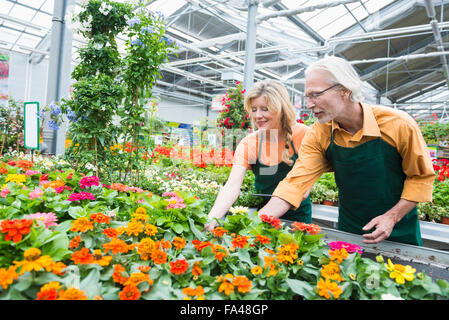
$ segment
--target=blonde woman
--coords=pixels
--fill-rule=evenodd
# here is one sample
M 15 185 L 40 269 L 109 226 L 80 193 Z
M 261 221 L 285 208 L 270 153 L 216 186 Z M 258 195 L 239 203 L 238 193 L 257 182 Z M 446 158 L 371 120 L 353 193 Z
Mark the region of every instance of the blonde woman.
M 217 220 L 223 217 L 238 198 L 246 170 L 253 170 L 255 177 L 255 186 L 258 193 L 270 195 L 291 169 L 298 156 L 297 152 L 305 135 L 309 128 L 305 125 L 296 122 L 296 115 L 286 88 L 281 82 L 269 79 L 259 82 L 247 93 L 244 105 L 251 118 L 253 125 L 257 130 L 244 138 L 237 147 L 234 156 L 233 166 L 227 181 L 219 193 L 213 206 L 208 215 L 210 220 L 205 226 L 205 230 L 211 231 L 217 224 Z M 281 217 L 284 219 L 311 223 L 311 202 L 307 191 L 300 206 L 295 210 L 290 210 Z M 262 205 L 266 205 L 267 198 Z

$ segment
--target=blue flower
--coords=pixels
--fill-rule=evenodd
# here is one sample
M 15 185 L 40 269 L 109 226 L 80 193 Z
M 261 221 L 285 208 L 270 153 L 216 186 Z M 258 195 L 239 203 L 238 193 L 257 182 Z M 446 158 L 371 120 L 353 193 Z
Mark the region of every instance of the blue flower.
M 135 46 L 137 45 L 142 46 L 145 44 L 139 39 L 133 39 L 131 42 L 131 46 Z
M 60 114 L 61 112 L 61 111 L 60 107 L 55 104 L 52 104 L 48 107 L 50 107 L 51 114 L 56 116 Z
M 140 18 L 136 17 L 131 18 L 128 22 L 128 24 L 131 28 L 132 27 L 137 24 L 140 24 L 141 22 Z
M 146 26 L 142 28 L 140 32 L 142 34 L 148 33 L 152 33 L 153 32 L 153 28 L 150 26 Z
M 60 129 L 59 128 L 58 124 L 52 120 L 49 120 L 48 125 L 51 129 L 56 130 Z
M 76 119 L 76 113 L 74 111 L 70 110 L 69 110 L 67 114 L 68 119 L 74 122 L 78 121 Z

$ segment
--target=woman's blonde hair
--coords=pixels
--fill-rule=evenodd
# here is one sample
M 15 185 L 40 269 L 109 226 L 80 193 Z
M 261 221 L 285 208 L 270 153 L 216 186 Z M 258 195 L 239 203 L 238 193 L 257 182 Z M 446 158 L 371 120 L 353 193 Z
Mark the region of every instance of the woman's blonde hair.
M 285 86 L 279 81 L 271 79 L 267 79 L 256 83 L 249 91 L 246 96 L 244 103 L 244 107 L 248 114 L 252 114 L 251 103 L 252 99 L 265 96 L 268 110 L 277 114 L 280 123 L 279 124 L 283 134 L 286 148 L 284 150 L 282 154 L 282 161 L 286 162 L 287 164 L 292 165 L 293 161 L 290 159 L 289 150 L 292 139 L 292 127 L 296 122 L 296 115 L 287 90 Z M 254 119 L 251 116 L 252 125 L 255 129 Z

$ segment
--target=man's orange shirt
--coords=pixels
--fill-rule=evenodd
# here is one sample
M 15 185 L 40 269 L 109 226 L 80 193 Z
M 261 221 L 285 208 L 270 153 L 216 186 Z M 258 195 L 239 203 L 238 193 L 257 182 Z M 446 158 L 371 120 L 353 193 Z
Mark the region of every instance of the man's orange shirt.
M 361 103 L 363 111 L 363 126 L 358 132 L 352 135 L 337 124 L 336 120 L 323 124 L 315 123 L 304 138 L 298 153 L 299 157 L 294 166 L 285 179 L 281 182 L 272 194 L 290 203 L 294 208 L 298 207 L 304 194 L 324 172 L 334 171 L 324 155 L 330 143 L 332 129 L 334 133 L 334 143 L 342 147 L 352 148 L 379 137 L 396 149 L 402 158 L 402 168 L 406 177 L 401 198 L 416 202 L 426 202 L 432 200 L 432 192 L 435 175 L 428 148 L 423 138 L 419 126 L 406 112 L 383 106 L 373 106 Z M 355 175 L 352 179 L 358 179 Z
M 271 166 L 279 164 L 282 160 L 282 153 L 285 148 L 285 142 L 282 140 L 277 140 L 277 134 L 271 134 L 269 139 L 264 138 L 262 139 L 258 130 L 245 137 L 237 146 L 234 156 L 233 164 L 241 165 L 245 167 L 249 170 L 251 170 L 251 166 L 256 163 L 257 157 L 259 150 L 259 143 L 262 143 L 261 150 L 261 155 L 259 155 L 260 161 L 265 165 Z M 297 154 L 306 133 L 310 128 L 303 124 L 299 124 L 292 125 L 292 140 Z M 289 149 L 290 155 L 293 155 L 293 151 L 290 144 Z

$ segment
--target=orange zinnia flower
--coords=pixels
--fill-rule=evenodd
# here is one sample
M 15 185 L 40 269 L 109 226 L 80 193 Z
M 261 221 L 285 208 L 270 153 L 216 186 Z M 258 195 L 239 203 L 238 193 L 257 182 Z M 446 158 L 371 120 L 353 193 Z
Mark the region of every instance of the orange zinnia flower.
M 137 252 L 140 256 L 142 260 L 149 260 L 151 257 L 152 252 L 155 250 L 156 246 L 154 241 L 150 238 L 145 238 L 141 240 L 137 247 Z
M 121 274 L 127 270 L 122 266 L 118 264 L 117 264 L 115 265 L 114 266 L 114 271 L 112 277 L 114 282 L 122 284 L 124 284 L 127 280 L 129 278 L 124 276 Z
M 65 185 L 64 181 L 58 180 L 54 180 L 56 181 L 53 181 L 43 184 L 44 189 L 50 188 L 55 189 L 62 187 Z
M 321 278 L 318 283 L 317 286 L 318 290 L 318 294 L 325 297 L 326 299 L 330 299 L 330 294 L 332 294 L 333 298 L 338 299 L 342 292 L 342 290 L 338 285 L 336 282 L 333 282 L 328 279 L 325 280 L 325 281 Z
M 88 249 L 84 247 L 79 251 L 75 251 L 72 255 L 71 260 L 74 261 L 75 264 L 89 264 L 94 262 L 93 259 L 93 257 L 89 250 L 90 249 Z
M 222 237 L 224 234 L 228 232 L 228 230 L 223 229 L 225 228 L 219 227 L 217 227 L 210 232 L 212 232 L 214 236 L 218 237 Z
M 156 241 L 156 246 L 159 250 L 160 248 L 164 249 L 168 249 L 172 247 L 172 246 L 170 242 L 170 241 L 164 239 L 160 239 L 162 240 Z
M 295 243 L 291 243 L 289 244 L 285 244 L 280 247 L 278 247 L 277 260 L 279 263 L 283 263 L 285 264 L 289 263 L 293 263 L 296 258 L 297 260 L 298 254 L 297 256 L 298 245 L 294 244 Z
M 315 224 L 307 224 L 300 222 L 296 221 L 291 224 L 292 228 L 293 231 L 297 230 L 301 231 L 305 231 L 312 235 L 315 235 L 320 233 L 322 228 Z
M 7 241 L 11 240 L 16 243 L 21 241 L 23 235 L 27 235 L 31 230 L 32 225 L 34 220 L 32 219 L 16 219 L 14 220 L 3 220 L 0 224 L 1 228 L 1 232 L 6 234 L 4 239 Z
M 73 221 L 72 221 L 70 230 L 74 232 L 85 232 L 94 228 L 93 222 L 88 219 L 88 218 L 85 217 L 81 217 L 77 219 Z
M 220 292 L 224 292 L 228 297 L 233 291 L 234 293 L 234 286 L 232 282 L 233 276 L 234 275 L 228 274 L 224 275 L 226 276 L 221 276 L 217 277 L 217 282 L 221 282 L 221 283 L 218 290 Z
M 235 276 L 232 281 L 232 284 L 236 287 L 237 287 L 239 292 L 244 293 L 246 293 L 250 291 L 252 286 L 252 282 L 247 279 L 247 277 L 243 276 Z
M 341 263 L 343 260 L 344 259 L 348 257 L 348 253 L 346 249 L 345 248 L 341 248 L 343 249 L 329 250 L 329 252 L 331 261 L 336 260 L 337 260 L 338 263 Z
M 64 290 L 60 290 L 59 295 L 59 300 L 87 300 L 87 296 L 86 296 L 85 292 L 75 288 L 70 288 L 65 291 Z
M 269 238 L 266 236 L 260 235 L 256 235 L 256 242 L 260 243 L 261 244 L 269 244 L 271 240 L 271 238 Z
M 144 233 L 150 236 L 153 236 L 158 232 L 158 228 L 155 226 L 151 224 L 147 224 L 149 223 L 145 224 L 145 229 Z
M 186 244 L 186 243 L 185 239 L 179 237 L 175 237 L 172 241 L 173 246 L 177 249 L 180 250 L 184 248 Z
M 118 236 L 119 234 L 117 230 L 113 228 L 107 228 L 103 230 L 103 234 L 104 234 L 109 238 L 114 238 Z
M 69 246 L 70 249 L 74 249 L 78 247 L 81 241 L 81 239 L 79 235 L 76 236 L 70 241 Z
M 132 235 L 137 236 L 144 230 L 144 225 L 141 221 L 132 219 L 128 224 L 126 230 L 126 232 L 128 236 Z
M 124 286 L 132 285 L 136 286 L 141 283 L 143 282 L 147 282 L 150 286 L 153 282 L 154 281 L 150 279 L 148 274 L 147 274 L 140 272 L 135 272 L 137 273 L 132 273 L 130 277 L 124 282 Z
M 100 223 L 110 224 L 110 217 L 105 215 L 101 213 L 95 213 L 90 215 L 90 219 L 95 222 Z
M 195 281 L 203 272 L 203 271 L 199 265 L 199 261 L 195 262 L 192 268 L 192 274 Z
M 54 281 L 48 283 L 41 287 L 40 291 L 37 294 L 37 299 L 35 300 L 57 300 L 58 298 L 58 291 L 61 287 L 59 283 L 59 282 Z
M 5 291 L 8 287 L 8 286 L 12 284 L 14 280 L 18 279 L 18 275 L 19 276 L 16 272 L 16 267 L 12 266 L 11 265 L 8 269 L 2 268 L 0 268 L 0 287 L 1 285 Z
M 177 275 L 182 274 L 186 272 L 189 265 L 185 259 L 179 259 L 173 262 L 170 262 L 170 268 L 171 266 L 170 272 Z
M 228 253 L 225 247 L 217 244 L 213 247 L 213 251 L 215 254 L 215 258 L 219 261 L 221 262 L 223 259 L 223 258 L 228 256 Z
M 147 272 L 152 268 L 149 266 L 142 265 L 138 267 L 138 270 L 142 272 Z
M 110 261 L 112 260 L 112 256 L 104 256 L 101 251 L 102 250 L 96 249 L 92 255 L 93 259 L 92 263 L 96 263 L 100 265 L 101 266 L 105 266 L 109 265 Z
M 247 245 L 249 237 L 245 236 L 236 235 L 238 236 L 232 239 L 232 245 L 237 248 L 243 248 Z
M 195 296 L 199 297 L 203 295 L 204 295 L 204 290 L 202 286 L 200 284 L 196 289 L 190 288 L 192 287 L 187 287 L 182 289 L 183 294 L 190 296 Z
M 321 276 L 327 279 L 339 281 L 344 281 L 344 279 L 340 274 L 340 268 L 338 264 L 332 261 L 328 264 L 323 266 L 321 270 Z
M 157 249 L 155 251 L 154 249 L 152 253 L 151 254 L 151 258 L 154 263 L 159 264 L 163 264 L 167 262 L 167 255 L 164 251 Z
M 204 242 L 199 241 L 201 240 L 194 239 L 196 240 L 192 240 L 192 243 L 199 252 L 201 252 L 205 247 L 209 246 L 213 247 L 213 245 L 210 241 Z
M 127 245 L 126 242 L 117 238 L 114 238 L 108 243 L 103 244 L 103 248 L 105 249 L 105 253 L 111 250 L 113 254 L 124 253 L 128 252 L 132 246 Z
M 119 292 L 119 296 L 120 300 L 137 300 L 140 298 L 141 294 L 141 293 L 138 288 L 134 285 L 128 285 L 124 287 L 122 291 Z

